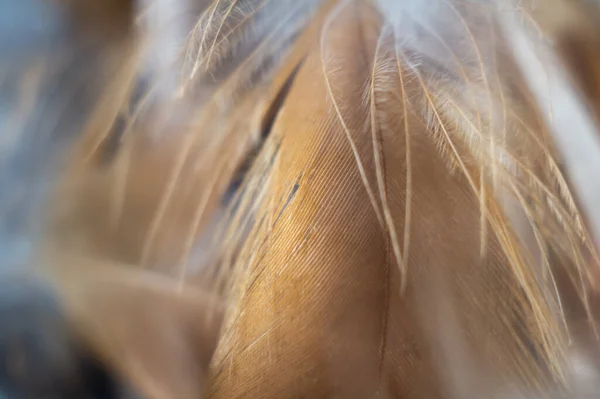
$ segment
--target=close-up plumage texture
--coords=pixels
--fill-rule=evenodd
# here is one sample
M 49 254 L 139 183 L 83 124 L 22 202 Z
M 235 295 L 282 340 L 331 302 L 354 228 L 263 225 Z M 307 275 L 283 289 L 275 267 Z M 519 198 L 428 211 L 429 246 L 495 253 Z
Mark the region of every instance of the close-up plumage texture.
M 150 399 L 243 398 L 595 398 L 600 390 L 600 63 L 600 4 L 592 0 L 81 0 L 0 0 L 0 260 L 0 398 L 146 398 Z

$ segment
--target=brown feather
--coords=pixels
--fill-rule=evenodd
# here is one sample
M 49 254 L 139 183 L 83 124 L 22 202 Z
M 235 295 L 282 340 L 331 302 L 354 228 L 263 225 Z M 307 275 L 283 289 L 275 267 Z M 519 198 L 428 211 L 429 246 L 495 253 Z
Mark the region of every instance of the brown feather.
M 575 146 L 596 141 L 598 110 L 598 9 L 579 1 L 551 0 L 552 6 L 537 6 L 535 2 L 433 0 L 429 1 L 345 0 L 220 0 L 196 5 L 199 12 L 178 58 L 148 69 L 154 32 L 140 31 L 124 65 L 109 83 L 72 149 L 46 207 L 42 243 L 35 249 L 44 272 L 49 274 L 81 339 L 149 398 L 193 398 L 204 394 L 211 398 L 354 397 L 425 398 L 583 397 L 600 385 L 597 333 L 599 266 L 595 175 L 596 147 L 583 145 L 586 157 L 573 157 Z M 136 80 L 150 76 L 150 86 L 134 101 Z M 156 94 L 164 78 L 176 78 L 177 86 Z M 209 325 L 203 322 L 213 313 L 218 315 Z

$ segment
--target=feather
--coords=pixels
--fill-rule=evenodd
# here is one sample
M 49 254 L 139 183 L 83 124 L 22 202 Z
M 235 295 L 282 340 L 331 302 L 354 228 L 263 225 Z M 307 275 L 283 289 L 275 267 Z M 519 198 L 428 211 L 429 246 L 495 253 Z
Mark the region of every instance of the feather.
M 594 174 L 598 168 L 596 45 L 598 8 L 581 1 L 550 0 L 553 6 L 505 0 L 301 0 L 213 0 L 190 5 L 179 1 L 169 17 L 162 1 L 138 10 L 136 42 L 123 68 L 113 76 L 101 75 L 107 89 L 91 109 L 64 161 L 45 207 L 41 243 L 31 249 L 50 264 L 42 270 L 51 275 L 85 341 L 149 397 L 198 397 L 206 387 L 208 397 L 372 397 L 583 397 L 598 384 L 597 322 L 598 228 Z M 217 337 L 188 339 L 190 325 L 176 316 L 190 303 L 169 297 L 204 290 L 210 294 L 193 309 L 199 316 L 224 309 L 223 322 L 197 328 L 220 328 Z M 146 323 L 157 333 L 149 336 L 161 358 L 146 357 L 131 338 L 135 320 Z M 110 291 L 132 296 L 130 312 L 118 313 L 120 304 L 109 298 Z M 196 370 L 204 383 L 171 372 L 177 363 Z M 27 141 L 17 134 L 2 141 L 2 154 Z M 23 94 L 15 123 L 25 119 L 32 102 Z M 183 352 L 215 347 L 208 357 L 191 358 Z M 156 312 L 134 319 L 145 300 Z M 51 79 L 34 68 L 29 82 Z M 149 280 L 162 282 L 160 295 L 149 289 Z M 165 336 L 169 326 L 184 337 Z M 89 295 L 77 285 L 98 288 Z M 156 22 L 177 15 L 180 22 Z M 99 283 L 107 275 L 111 284 Z

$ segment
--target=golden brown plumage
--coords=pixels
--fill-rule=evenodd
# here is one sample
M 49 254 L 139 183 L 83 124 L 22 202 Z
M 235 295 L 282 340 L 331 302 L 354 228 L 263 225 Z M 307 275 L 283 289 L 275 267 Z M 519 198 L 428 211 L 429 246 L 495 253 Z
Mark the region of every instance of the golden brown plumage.
M 89 75 L 107 87 L 81 131 L 59 158 L 65 160 L 45 205 L 43 223 L 35 223 L 35 259 L 50 279 L 82 341 L 149 398 L 241 398 L 334 397 L 437 398 L 592 397 L 600 385 L 600 355 L 597 338 L 600 221 L 595 204 L 600 192 L 593 176 L 599 171 L 597 63 L 598 54 L 597 5 L 582 1 L 550 0 L 544 5 L 534 1 L 384 0 L 219 0 L 194 4 L 201 11 L 190 26 L 180 54 L 165 65 L 150 64 L 161 52 L 151 24 L 106 40 L 122 43 L 117 73 Z M 137 94 L 141 78 L 147 83 Z

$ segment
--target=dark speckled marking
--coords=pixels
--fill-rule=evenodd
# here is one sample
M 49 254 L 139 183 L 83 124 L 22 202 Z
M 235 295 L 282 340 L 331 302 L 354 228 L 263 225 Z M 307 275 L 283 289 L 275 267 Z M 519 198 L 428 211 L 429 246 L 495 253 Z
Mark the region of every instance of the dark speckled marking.
M 300 188 L 300 181 L 302 177 L 302 173 L 300 175 L 296 181 L 286 201 L 275 220 L 273 227 L 274 226 L 275 226 L 280 218 L 291 202 L 295 197 L 299 188 Z

